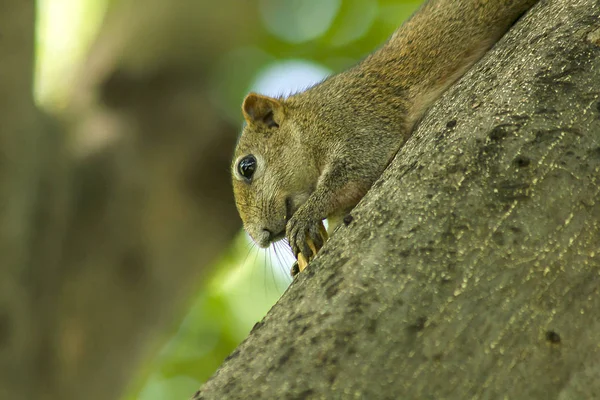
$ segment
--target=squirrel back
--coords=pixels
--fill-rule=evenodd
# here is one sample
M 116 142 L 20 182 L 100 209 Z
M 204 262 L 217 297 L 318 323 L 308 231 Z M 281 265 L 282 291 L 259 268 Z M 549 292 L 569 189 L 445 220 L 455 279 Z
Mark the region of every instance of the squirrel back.
M 353 208 L 380 175 L 410 134 L 414 126 L 433 102 L 486 52 L 506 32 L 519 16 L 539 0 L 429 0 L 391 36 L 385 44 L 354 67 L 335 75 L 304 91 L 286 98 L 272 98 L 252 93 L 247 96 L 242 107 L 246 124 L 237 146 L 232 167 L 234 192 L 238 209 L 248 233 L 262 247 L 287 236 L 295 256 L 301 251 L 307 260 L 313 255 L 307 239 L 319 249 L 323 242 L 318 228 L 321 221 L 328 217 L 331 227 Z

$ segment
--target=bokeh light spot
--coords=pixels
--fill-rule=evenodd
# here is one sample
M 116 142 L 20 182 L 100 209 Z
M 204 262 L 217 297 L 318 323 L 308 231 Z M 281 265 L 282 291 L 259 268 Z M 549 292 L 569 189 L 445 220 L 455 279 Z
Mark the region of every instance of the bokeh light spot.
M 367 33 L 376 19 L 378 15 L 379 8 L 377 3 L 369 0 L 349 0 L 344 2 L 338 19 L 339 23 L 333 28 L 333 32 L 330 35 L 330 43 L 335 46 L 342 46 L 359 39 Z
M 271 64 L 259 72 L 251 87 L 251 91 L 274 97 L 284 95 L 289 95 L 305 89 L 319 82 L 332 73 L 330 70 L 318 64 L 303 60 L 289 60 Z
M 260 11 L 266 28 L 273 34 L 286 41 L 293 43 L 299 43 L 317 38 L 327 31 L 338 12 L 341 4 L 341 0 L 261 0 L 260 5 Z

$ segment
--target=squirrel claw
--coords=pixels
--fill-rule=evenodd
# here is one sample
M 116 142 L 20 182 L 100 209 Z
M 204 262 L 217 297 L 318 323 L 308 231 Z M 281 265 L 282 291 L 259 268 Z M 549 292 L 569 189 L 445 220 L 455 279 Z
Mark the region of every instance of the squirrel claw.
M 290 272 L 290 274 L 292 277 L 293 278 L 297 275 L 299 274 L 300 270 L 299 266 L 298 261 L 295 261 L 292 266 Z
M 306 218 L 302 218 L 296 214 L 288 223 L 287 230 L 287 234 L 290 245 L 294 254 L 297 259 L 299 254 L 302 254 L 307 261 L 314 257 L 324 244 L 325 237 L 323 235 L 324 228 L 322 228 L 322 222 Z
M 301 222 L 292 218 L 288 224 L 288 239 L 293 252 L 297 259 L 298 254 L 302 253 L 307 260 L 313 257 L 314 253 L 309 244 L 309 242 L 314 246 L 314 250 L 318 251 L 323 246 L 323 239 L 321 238 L 319 228 L 317 223 L 309 222 Z

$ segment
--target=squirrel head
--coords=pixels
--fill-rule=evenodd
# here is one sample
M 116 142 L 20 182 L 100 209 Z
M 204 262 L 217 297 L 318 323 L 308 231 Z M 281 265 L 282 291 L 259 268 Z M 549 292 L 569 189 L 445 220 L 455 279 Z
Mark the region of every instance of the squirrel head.
M 286 100 L 250 93 L 243 102 L 242 109 L 246 124 L 237 144 L 232 166 L 233 187 L 236 205 L 244 225 L 245 230 L 260 247 L 268 247 L 272 242 L 285 238 L 285 230 L 287 222 L 298 208 L 311 194 L 318 178 L 318 171 L 312 157 L 306 152 L 306 144 L 301 142 L 306 136 L 301 134 L 300 128 L 294 118 L 294 109 Z

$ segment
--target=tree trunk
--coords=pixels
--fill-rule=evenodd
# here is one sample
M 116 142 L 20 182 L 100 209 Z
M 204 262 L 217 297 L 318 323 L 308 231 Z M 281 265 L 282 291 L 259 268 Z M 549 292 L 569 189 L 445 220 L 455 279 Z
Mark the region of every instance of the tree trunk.
M 193 399 L 352 398 L 379 399 L 592 399 L 600 395 L 600 174 L 600 6 L 597 0 L 546 0 L 534 7 L 475 67 L 437 102 L 376 184 L 320 253 L 239 347 Z

